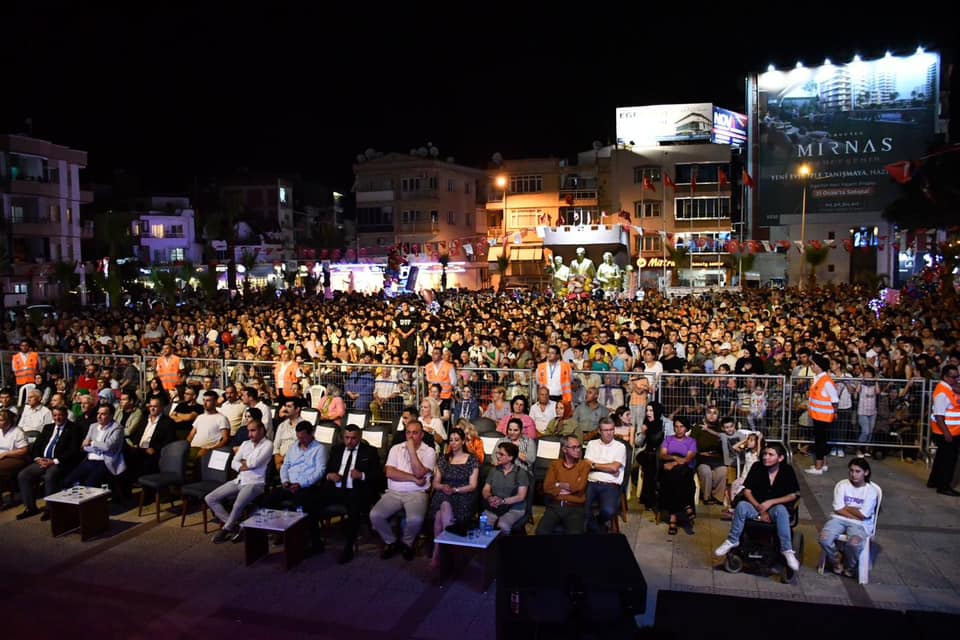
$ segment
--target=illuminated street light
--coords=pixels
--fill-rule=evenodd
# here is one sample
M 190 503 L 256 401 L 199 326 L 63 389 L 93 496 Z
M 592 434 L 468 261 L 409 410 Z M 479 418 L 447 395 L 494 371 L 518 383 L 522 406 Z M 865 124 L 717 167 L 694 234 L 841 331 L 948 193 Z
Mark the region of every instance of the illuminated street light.
M 507 209 L 506 205 L 507 203 L 507 193 L 508 181 L 507 177 L 503 175 L 499 175 L 496 179 L 496 185 L 503 191 L 503 198 L 502 205 L 503 203 L 502 213 L 503 233 L 506 234 L 507 230 L 507 217 L 506 213 Z
M 807 181 L 812 170 L 809 164 L 802 164 L 798 169 L 798 173 L 801 177 L 802 187 L 801 231 L 801 247 L 804 255 L 806 251 L 805 240 L 806 205 L 807 197 Z M 801 258 L 799 287 L 801 291 L 803 290 L 805 265 L 806 258 L 803 254 Z

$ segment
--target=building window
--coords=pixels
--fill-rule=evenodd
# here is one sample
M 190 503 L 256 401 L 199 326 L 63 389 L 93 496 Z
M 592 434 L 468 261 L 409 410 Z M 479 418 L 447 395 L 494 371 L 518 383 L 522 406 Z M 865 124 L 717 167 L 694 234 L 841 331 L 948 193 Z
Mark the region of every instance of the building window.
M 411 177 L 409 178 L 401 178 L 401 192 L 416 192 L 420 190 L 420 177 Z
M 474 226 L 474 214 L 471 212 L 467 212 L 465 215 L 465 223 L 467 227 L 472 229 Z
M 22 206 L 16 205 L 11 205 L 10 210 L 10 221 L 14 223 L 18 223 L 23 222 L 24 216 L 24 210 Z
M 513 229 L 531 228 L 541 224 L 540 221 L 541 210 L 535 209 L 510 209 L 508 212 L 508 228 Z
M 151 227 L 151 237 L 161 239 L 165 237 L 165 230 L 164 225 L 160 224 L 153 224 Z
M 660 167 L 634 167 L 634 184 L 642 184 L 647 176 L 654 183 L 661 182 L 662 172 Z
M 423 217 L 423 212 L 419 210 L 410 210 L 406 211 L 402 211 L 401 216 L 401 224 L 411 224 L 416 223 L 422 221 Z
M 28 284 L 24 283 L 15 283 L 12 285 L 14 294 L 28 294 Z
M 170 248 L 169 260 L 172 262 L 183 262 L 185 259 L 185 253 L 183 248 Z
M 281 205 L 288 204 L 288 189 L 284 187 L 279 187 L 279 201 Z
M 56 223 L 60 223 L 60 210 L 58 205 L 50 205 L 49 210 L 49 216 L 50 222 Z
M 697 184 L 719 184 L 719 170 L 722 169 L 726 174 L 729 180 L 730 174 L 729 163 L 697 163 L 695 164 L 677 164 L 675 168 L 676 180 L 676 184 L 690 184 L 693 176 L 696 175 Z
M 439 212 L 436 210 L 432 210 L 430 213 L 430 221 L 433 226 L 439 225 Z
M 455 192 L 455 180 L 451 179 L 447 179 L 447 191 L 450 192 Z
M 834 231 L 830 231 L 829 230 L 827 239 L 832 240 L 836 239 L 835 238 L 835 233 Z
M 661 207 L 662 203 L 658 201 L 647 202 L 643 201 L 635 202 L 635 211 L 636 217 L 640 218 L 661 217 L 662 213 Z
M 730 217 L 730 197 L 715 197 L 713 198 L 675 198 L 675 219 L 682 220 L 726 219 Z
M 519 176 L 510 176 L 510 193 L 541 193 L 543 190 L 543 178 L 539 175 L 524 175 Z
M 428 188 L 434 191 L 438 190 L 439 186 L 439 180 L 438 176 L 430 176 L 428 179 Z
M 184 229 L 183 225 L 171 225 L 170 230 L 168 237 L 175 238 L 184 238 Z
M 642 250 L 645 252 L 662 251 L 662 243 L 659 235 L 655 235 L 651 236 L 643 236 L 642 241 Z
M 73 223 L 72 208 L 68 207 L 67 209 L 66 207 L 66 221 L 69 225 Z
M 464 183 L 465 194 L 470 194 L 472 190 L 472 187 L 471 182 L 468 181 Z
M 452 225 L 456 225 L 456 216 L 455 212 L 451 211 L 448 211 L 447 220 L 447 224 Z
M 153 254 L 153 262 L 157 264 L 162 264 L 166 263 L 168 254 L 167 255 L 167 251 L 160 249 L 154 249 Z
M 832 273 L 835 272 L 835 265 L 833 264 L 829 264 L 828 267 L 828 272 Z

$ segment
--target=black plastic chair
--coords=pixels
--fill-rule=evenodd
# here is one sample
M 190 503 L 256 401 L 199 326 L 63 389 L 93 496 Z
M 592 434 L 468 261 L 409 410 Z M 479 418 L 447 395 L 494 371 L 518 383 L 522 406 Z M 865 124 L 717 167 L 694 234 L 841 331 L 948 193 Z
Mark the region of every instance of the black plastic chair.
M 139 500 L 138 517 L 142 515 L 146 489 L 150 489 L 154 492 L 156 513 L 156 520 L 160 521 L 160 492 L 165 489 L 169 490 L 175 487 L 181 487 L 185 481 L 187 457 L 190 447 L 189 441 L 178 440 L 163 446 L 158 464 L 159 472 L 140 476 L 138 482 L 142 488 Z M 169 492 L 171 507 L 175 506 L 172 493 Z
M 229 446 L 214 450 L 205 457 L 205 462 L 201 469 L 201 481 L 185 485 L 181 489 L 182 502 L 181 527 L 184 527 L 190 498 L 197 498 L 202 506 L 203 530 L 204 534 L 208 533 L 208 508 L 204 497 L 229 480 L 233 450 Z M 223 469 L 214 469 L 209 466 L 215 452 L 223 452 L 228 454 Z

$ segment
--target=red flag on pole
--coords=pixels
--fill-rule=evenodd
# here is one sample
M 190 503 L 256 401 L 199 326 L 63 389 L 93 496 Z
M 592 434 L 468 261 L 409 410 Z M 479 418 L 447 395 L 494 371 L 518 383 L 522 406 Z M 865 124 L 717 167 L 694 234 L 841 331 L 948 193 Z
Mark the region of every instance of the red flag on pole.
M 663 176 L 665 185 L 671 188 L 675 188 L 675 184 L 671 177 L 666 173 L 664 173 Z
M 655 191 L 655 187 L 652 182 L 650 176 L 643 176 L 643 190 Z
M 721 167 L 718 171 L 718 179 L 719 185 L 724 185 L 729 184 L 727 173 Z
M 748 172 L 744 169 L 742 173 L 743 175 L 743 181 L 742 179 L 744 185 L 750 188 L 755 188 L 755 182 Z
M 691 175 L 690 188 L 691 194 L 695 194 L 696 192 L 697 181 L 696 178 L 696 174 L 694 171 Z
M 884 166 L 886 170 L 895 181 L 901 184 L 907 184 L 912 178 L 912 162 L 906 160 Z

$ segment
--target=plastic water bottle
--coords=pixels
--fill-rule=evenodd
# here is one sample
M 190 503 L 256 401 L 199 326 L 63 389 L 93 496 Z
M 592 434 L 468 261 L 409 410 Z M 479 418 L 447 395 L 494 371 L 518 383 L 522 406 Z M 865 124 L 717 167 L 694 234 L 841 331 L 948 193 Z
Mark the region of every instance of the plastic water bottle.
M 76 481 L 73 485 L 72 490 L 72 495 L 75 497 L 79 497 L 80 493 L 80 483 Z
M 298 505 L 296 511 L 298 515 L 302 515 L 304 512 L 303 507 L 302 505 Z
M 481 515 L 479 520 L 481 533 L 484 535 L 488 535 L 490 531 L 489 520 L 487 515 L 484 511 Z

